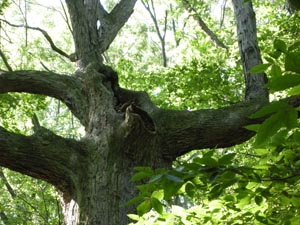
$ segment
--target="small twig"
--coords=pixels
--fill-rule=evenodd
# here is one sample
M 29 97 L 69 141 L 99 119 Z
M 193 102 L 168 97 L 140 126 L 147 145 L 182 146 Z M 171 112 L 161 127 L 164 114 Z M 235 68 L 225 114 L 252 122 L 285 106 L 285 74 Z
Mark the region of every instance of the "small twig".
M 41 61 L 40 62 L 41 64 L 44 69 L 50 72 L 52 71 Z
M 32 118 L 33 128 L 33 129 L 35 133 L 41 128 L 37 115 L 34 113 Z
M 2 59 L 5 65 L 8 70 L 8 71 L 12 72 L 13 70 L 11 66 L 10 66 L 6 57 L 2 50 L 0 48 L 0 56 Z
M 62 1 L 63 0 L 60 0 L 61 6 L 63 10 L 64 14 L 64 18 L 67 25 L 73 37 L 73 31 L 68 18 L 68 14 L 67 13 L 64 5 Z
M 223 0 L 221 8 L 221 13 L 220 22 L 220 26 L 218 27 L 222 28 L 225 16 L 225 12 L 226 8 L 227 0 Z
M 1 21 L 2 21 L 9 25 L 13 27 L 24 27 L 29 29 L 34 30 L 40 31 L 49 43 L 53 51 L 54 51 L 63 56 L 67 58 L 72 62 L 74 62 L 76 61 L 76 57 L 74 57 L 74 54 L 70 54 L 70 55 L 65 52 L 57 47 L 54 43 L 52 39 L 46 31 L 42 29 L 37 27 L 33 27 L 25 25 L 19 25 L 13 24 L 5 20 L 1 19 L 0 20 Z

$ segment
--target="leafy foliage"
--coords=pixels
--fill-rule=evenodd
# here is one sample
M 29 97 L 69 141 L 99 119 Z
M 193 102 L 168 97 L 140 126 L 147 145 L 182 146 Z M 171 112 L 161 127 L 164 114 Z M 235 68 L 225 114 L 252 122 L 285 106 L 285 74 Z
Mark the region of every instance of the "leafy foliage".
M 263 123 L 249 126 L 249 129 L 256 131 L 257 135 L 254 141 L 237 147 L 239 149 L 217 149 L 198 152 L 177 161 L 172 169 L 162 169 L 138 168 L 133 180 L 142 182 L 138 187 L 141 194 L 132 202 L 139 202 L 138 216 L 129 216 L 138 222 L 134 224 L 141 224 L 151 221 L 156 224 L 289 224 L 295 225 L 299 223 L 300 191 L 299 179 L 300 163 L 299 140 L 300 136 L 300 125 L 298 119 L 298 110 L 281 101 L 277 101 L 270 104 L 253 114 L 251 118 L 256 119 L 265 118 Z M 259 65 L 252 69 L 252 73 L 268 72 L 270 80 L 267 86 L 274 95 L 279 92 L 285 96 L 299 94 L 299 80 L 300 50 L 298 42 L 288 45 L 284 40 L 276 39 L 273 44 L 274 52 L 270 53 L 269 63 Z M 160 207 L 157 207 L 158 203 L 153 204 L 150 196 L 155 192 L 160 192 L 162 197 Z M 145 201 L 150 201 L 147 206 Z

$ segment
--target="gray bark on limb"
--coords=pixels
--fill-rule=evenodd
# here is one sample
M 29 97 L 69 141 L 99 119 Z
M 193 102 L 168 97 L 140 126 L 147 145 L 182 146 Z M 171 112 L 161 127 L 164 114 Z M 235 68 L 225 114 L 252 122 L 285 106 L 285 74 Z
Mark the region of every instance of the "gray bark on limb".
M 0 128 L 0 165 L 8 168 L 36 178 L 44 180 L 52 184 L 66 194 L 65 198 L 71 199 L 73 196 L 76 184 L 76 180 L 70 180 L 78 175 L 75 173 L 80 173 L 82 162 L 85 155 L 84 151 L 82 150 L 84 145 L 77 141 L 63 138 L 53 133 L 45 128 L 42 128 L 32 136 L 26 136 L 10 132 L 1 127 Z
M 120 30 L 124 25 L 132 14 L 136 1 L 137 0 L 122 0 L 116 4 L 112 11 L 109 13 L 104 9 L 99 0 L 91 0 L 87 1 L 75 0 L 66 0 L 67 6 L 69 11 L 74 34 L 75 47 L 78 61 L 78 67 L 83 68 L 93 61 L 102 64 L 102 55 L 108 48 Z
M 60 100 L 65 103 L 76 117 L 80 120 L 83 125 L 86 124 L 87 118 L 84 110 L 82 110 L 86 108 L 86 98 L 81 91 L 83 88 L 82 82 L 74 77 L 69 76 L 65 75 L 61 75 L 53 72 L 39 71 L 14 71 L 10 72 L 0 72 L 0 93 L 15 92 L 24 92 L 34 94 L 39 94 L 47 96 L 53 97 Z

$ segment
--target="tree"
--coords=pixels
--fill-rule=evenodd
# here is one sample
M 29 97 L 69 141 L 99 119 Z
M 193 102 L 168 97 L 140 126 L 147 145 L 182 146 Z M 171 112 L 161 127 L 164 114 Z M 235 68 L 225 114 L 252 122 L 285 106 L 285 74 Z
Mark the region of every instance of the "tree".
M 136 0 L 123 0 L 117 3 L 109 13 L 98 0 L 87 1 L 67 0 L 66 3 L 70 17 L 75 47 L 75 54 L 68 54 L 59 50 L 46 32 L 38 28 L 50 43 L 53 50 L 72 61 L 76 61 L 77 71 L 70 76 L 49 71 L 23 70 L 13 70 L 3 52 L 1 56 L 6 65 L 8 71 L 2 71 L 0 77 L 0 93 L 23 92 L 53 97 L 63 102 L 79 120 L 86 130 L 86 136 L 79 140 L 64 138 L 41 126 L 37 118 L 33 116 L 34 134 L 30 136 L 15 133 L 0 127 L 0 165 L 33 177 L 44 180 L 55 186 L 62 196 L 64 220 L 66 224 L 127 224 L 128 220 L 126 215 L 134 210 L 134 206 L 124 206 L 124 204 L 136 195 L 137 191 L 131 179 L 135 166 L 161 167 L 170 168 L 174 159 L 194 149 L 226 147 L 241 143 L 252 137 L 255 133 L 243 127 L 256 121 L 248 117 L 268 102 L 268 92 L 265 86 L 267 77 L 261 72 L 250 75 L 249 70 L 262 62 L 256 38 L 256 23 L 251 1 L 233 0 L 237 25 L 238 40 L 245 82 L 245 101 L 224 108 L 189 111 L 183 111 L 157 108 L 146 93 L 128 90 L 119 86 L 118 75 L 113 69 L 103 63 L 102 56 L 132 13 Z M 299 106 L 299 98 L 295 98 L 286 100 L 295 106 Z M 25 28 L 31 29 L 26 23 Z

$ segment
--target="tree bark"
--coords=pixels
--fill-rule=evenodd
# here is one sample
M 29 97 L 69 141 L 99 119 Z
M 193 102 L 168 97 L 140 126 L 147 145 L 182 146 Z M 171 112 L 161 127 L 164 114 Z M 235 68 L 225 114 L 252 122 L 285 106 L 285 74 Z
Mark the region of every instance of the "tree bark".
M 241 59 L 243 66 L 243 70 L 245 81 L 246 88 L 245 95 L 245 99 L 249 101 L 268 101 L 268 91 L 265 87 L 267 80 L 266 74 L 262 73 L 256 74 L 250 74 L 249 71 L 252 68 L 257 65 L 262 64 L 262 60 L 261 58 L 260 51 L 257 40 L 256 23 L 255 15 L 251 1 L 237 0 L 233 0 L 237 29 L 238 42 L 240 51 Z
M 0 127 L 0 165 L 51 183 L 58 189 L 62 196 L 64 219 L 66 225 L 124 225 L 128 223 L 127 213 L 134 213 L 134 206 L 124 206 L 126 202 L 135 196 L 137 190 L 130 178 L 136 166 L 170 167 L 175 158 L 191 150 L 207 148 L 226 147 L 241 143 L 251 137 L 254 133 L 243 128 L 253 122 L 249 119 L 250 115 L 265 104 L 267 100 L 267 93 L 263 87 L 265 83 L 264 75 L 249 75 L 249 69 L 256 64 L 261 62 L 256 40 L 255 38 L 250 41 L 243 29 L 244 23 L 252 29 L 248 36 L 256 35 L 251 3 L 246 3 L 242 0 L 235 0 L 239 40 L 247 88 L 246 95 L 248 100 L 228 107 L 217 109 L 198 110 L 193 112 L 161 109 L 154 105 L 146 93 L 127 90 L 119 87 L 117 74 L 110 68 L 101 64 L 101 54 L 107 49 L 117 32 L 131 15 L 135 0 L 123 0 L 109 13 L 105 11 L 100 2 L 95 0 L 66 0 L 69 10 L 73 26 L 77 58 L 80 69 L 72 76 L 40 71 L 12 71 L 0 73 L 0 93 L 21 92 L 51 96 L 64 102 L 86 129 L 86 136 L 80 140 L 75 140 L 63 138 L 44 128 L 36 125 L 34 135 L 28 136 L 12 133 Z M 295 106 L 300 104 L 299 98 L 293 98 L 288 101 Z M 97 25 L 99 19 L 104 32 L 99 36 Z M 113 29 L 107 31 L 111 24 Z M 254 101 L 256 99 L 264 101 Z

